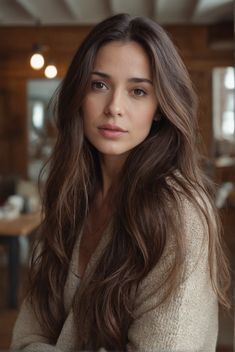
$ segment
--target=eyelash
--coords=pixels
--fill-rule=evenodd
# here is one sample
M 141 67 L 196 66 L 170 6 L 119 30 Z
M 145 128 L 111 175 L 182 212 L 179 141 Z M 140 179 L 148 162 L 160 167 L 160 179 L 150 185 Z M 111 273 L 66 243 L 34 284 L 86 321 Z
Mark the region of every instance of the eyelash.
M 103 90 L 108 89 L 107 85 L 104 82 L 100 81 L 92 81 L 91 84 L 91 88 L 95 90 Z M 142 90 L 144 89 L 139 88 L 135 88 L 131 91 L 133 92 L 133 96 L 138 98 L 139 97 L 143 97 L 147 95 L 146 91 Z M 135 94 L 138 93 L 137 92 L 142 94 Z M 99 86 L 103 85 L 102 86 L 102 87 Z
M 134 90 L 133 88 L 133 92 L 137 92 L 135 91 L 141 92 L 141 94 L 134 94 L 135 96 L 140 97 L 146 96 L 147 94 L 144 90 L 139 88 L 135 88 Z
M 107 86 L 104 82 L 100 81 L 92 81 L 91 83 L 91 87 L 96 90 L 104 90 L 104 87 L 107 88 Z M 97 86 L 99 85 L 103 85 L 103 86 L 102 88 Z

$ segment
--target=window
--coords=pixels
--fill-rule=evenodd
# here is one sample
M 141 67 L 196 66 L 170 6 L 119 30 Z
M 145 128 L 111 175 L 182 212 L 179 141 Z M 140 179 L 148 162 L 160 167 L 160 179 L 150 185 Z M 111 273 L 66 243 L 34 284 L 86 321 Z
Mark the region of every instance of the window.
M 233 67 L 229 67 L 225 68 L 215 68 L 213 71 L 213 123 L 214 135 L 216 146 L 216 153 L 218 157 L 222 154 L 231 154 L 231 152 L 235 147 L 235 115 L 234 111 L 235 105 L 235 98 L 234 94 L 235 90 L 235 71 Z

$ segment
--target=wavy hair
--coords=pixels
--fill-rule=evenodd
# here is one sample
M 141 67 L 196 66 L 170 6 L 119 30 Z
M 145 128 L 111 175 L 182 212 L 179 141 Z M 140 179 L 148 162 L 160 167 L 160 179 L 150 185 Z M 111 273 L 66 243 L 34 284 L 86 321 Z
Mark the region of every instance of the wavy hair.
M 84 135 L 82 112 L 82 103 L 89 84 L 92 70 L 98 50 L 104 45 L 113 41 L 129 42 L 134 41 L 140 44 L 148 55 L 158 102 L 157 113 L 161 120 L 153 123 L 148 137 L 130 152 L 122 170 L 115 200 L 112 239 L 105 249 L 90 279 L 84 283 L 74 298 L 73 305 L 78 341 L 78 349 L 97 349 L 102 346 L 109 350 L 124 350 L 127 342 L 127 331 L 133 319 L 133 295 L 141 281 L 159 261 L 164 250 L 169 233 L 176 233 L 176 244 L 175 263 L 166 279 L 169 288 L 162 300 L 169 298 L 178 285 L 183 268 L 185 241 L 183 236 L 177 229 L 182 219 L 179 193 L 191 201 L 205 217 L 209 231 L 209 253 L 208 258 L 212 284 L 221 304 L 225 306 L 229 305 L 226 293 L 230 284 L 228 264 L 221 242 L 219 219 L 211 197 L 211 186 L 202 169 L 197 148 L 198 127 L 197 122 L 197 100 L 185 66 L 170 39 L 162 27 L 150 19 L 120 14 L 102 21 L 90 32 L 75 54 L 57 94 L 55 114 L 57 123 L 58 137 L 50 161 L 49 173 L 45 187 L 43 202 L 44 219 L 41 226 L 37 245 L 32 255 L 29 297 L 38 316 L 42 326 L 50 337 L 51 342 L 55 343 L 65 319 L 63 292 L 74 244 L 82 229 L 90 208 L 97 192 L 102 186 L 101 172 L 97 150 L 88 142 Z M 210 212 L 213 212 L 216 227 L 211 218 Z M 169 206 L 175 210 L 169 212 Z

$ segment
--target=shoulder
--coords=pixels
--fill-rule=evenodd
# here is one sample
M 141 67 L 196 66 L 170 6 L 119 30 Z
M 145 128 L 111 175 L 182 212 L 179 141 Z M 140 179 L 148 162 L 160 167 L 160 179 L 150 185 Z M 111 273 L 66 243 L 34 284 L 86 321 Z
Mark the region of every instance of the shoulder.
M 176 176 L 167 178 L 167 183 L 171 188 L 177 203 L 177 209 L 173 209 L 181 222 L 181 229 L 185 231 L 185 238 L 190 237 L 194 238 L 199 236 L 201 239 L 207 237 L 209 232 L 209 225 L 216 227 L 215 215 L 211 201 L 204 187 L 200 185 L 196 182 L 189 184 L 181 174 L 177 171 L 174 176 Z M 192 231 L 195 234 L 192 237 Z
M 146 343 L 153 343 L 156 348 L 164 350 L 191 351 L 193 349 L 203 351 L 212 351 L 216 343 L 218 310 L 217 298 L 212 286 L 210 275 L 209 255 L 209 230 L 203 213 L 196 204 L 181 193 L 179 197 L 180 206 L 179 210 L 181 217 L 181 227 L 179 227 L 172 233 L 168 234 L 167 240 L 164 251 L 159 261 L 142 281 L 138 288 L 137 294 L 135 300 L 135 307 L 134 314 L 136 321 L 129 333 L 132 339 L 138 328 L 138 336 L 135 337 L 139 345 L 143 344 L 143 335 L 146 330 L 146 325 L 153 332 Z M 172 285 L 174 279 L 176 279 L 176 285 Z M 202 202 L 202 210 L 204 209 L 204 202 Z
M 179 278 L 178 284 L 183 282 L 193 275 L 194 279 L 199 278 L 203 273 L 208 277 L 210 268 L 209 261 L 210 234 L 208 222 L 212 214 L 210 203 L 205 194 L 199 196 L 195 191 L 195 200 L 189 199 L 182 191 L 177 192 L 177 200 L 178 210 L 169 208 L 173 215 L 174 227 L 169 229 L 167 234 L 165 247 L 162 256 L 143 281 L 140 287 L 151 288 L 155 290 L 161 287 L 163 297 L 168 289 L 165 283 L 171 271 L 177 274 L 181 271 Z M 171 283 L 169 279 L 169 287 Z
M 178 185 L 174 185 L 174 189 L 177 199 L 177 211 L 174 216 L 179 217 L 179 222 L 175 221 L 179 227 L 169 237 L 169 241 L 178 242 L 178 246 L 181 246 L 183 250 L 183 254 L 186 265 L 190 267 L 192 263 L 196 264 L 200 258 L 208 259 L 210 236 L 216 236 L 216 225 L 215 216 L 211 202 L 203 188 L 196 184 L 188 186 L 189 193 L 182 191 Z

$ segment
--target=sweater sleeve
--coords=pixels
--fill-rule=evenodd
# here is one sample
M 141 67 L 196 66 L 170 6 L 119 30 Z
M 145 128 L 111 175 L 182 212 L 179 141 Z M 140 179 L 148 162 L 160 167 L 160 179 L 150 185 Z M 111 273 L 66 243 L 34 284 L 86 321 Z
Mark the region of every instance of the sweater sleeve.
M 61 352 L 59 349 L 49 343 L 49 339 L 43 333 L 39 323 L 35 315 L 31 306 L 27 300 L 25 300 L 22 305 L 13 330 L 12 340 L 10 348 L 11 351 L 36 352 Z
M 173 243 L 168 244 L 160 261 L 142 282 L 138 289 L 134 313 L 134 320 L 128 331 L 128 341 L 127 351 L 131 352 L 134 351 L 189 352 L 214 352 L 216 348 L 216 344 L 218 327 L 218 306 L 216 296 L 212 288 L 209 271 L 208 258 L 208 231 L 204 221 L 190 202 L 185 201 L 183 205 L 184 232 L 186 237 L 186 247 L 185 268 L 182 281 L 178 287 L 168 300 L 159 305 L 159 301 L 162 295 L 165 291 L 164 285 L 156 291 L 156 287 L 160 287 L 166 273 L 173 261 L 175 250 Z

